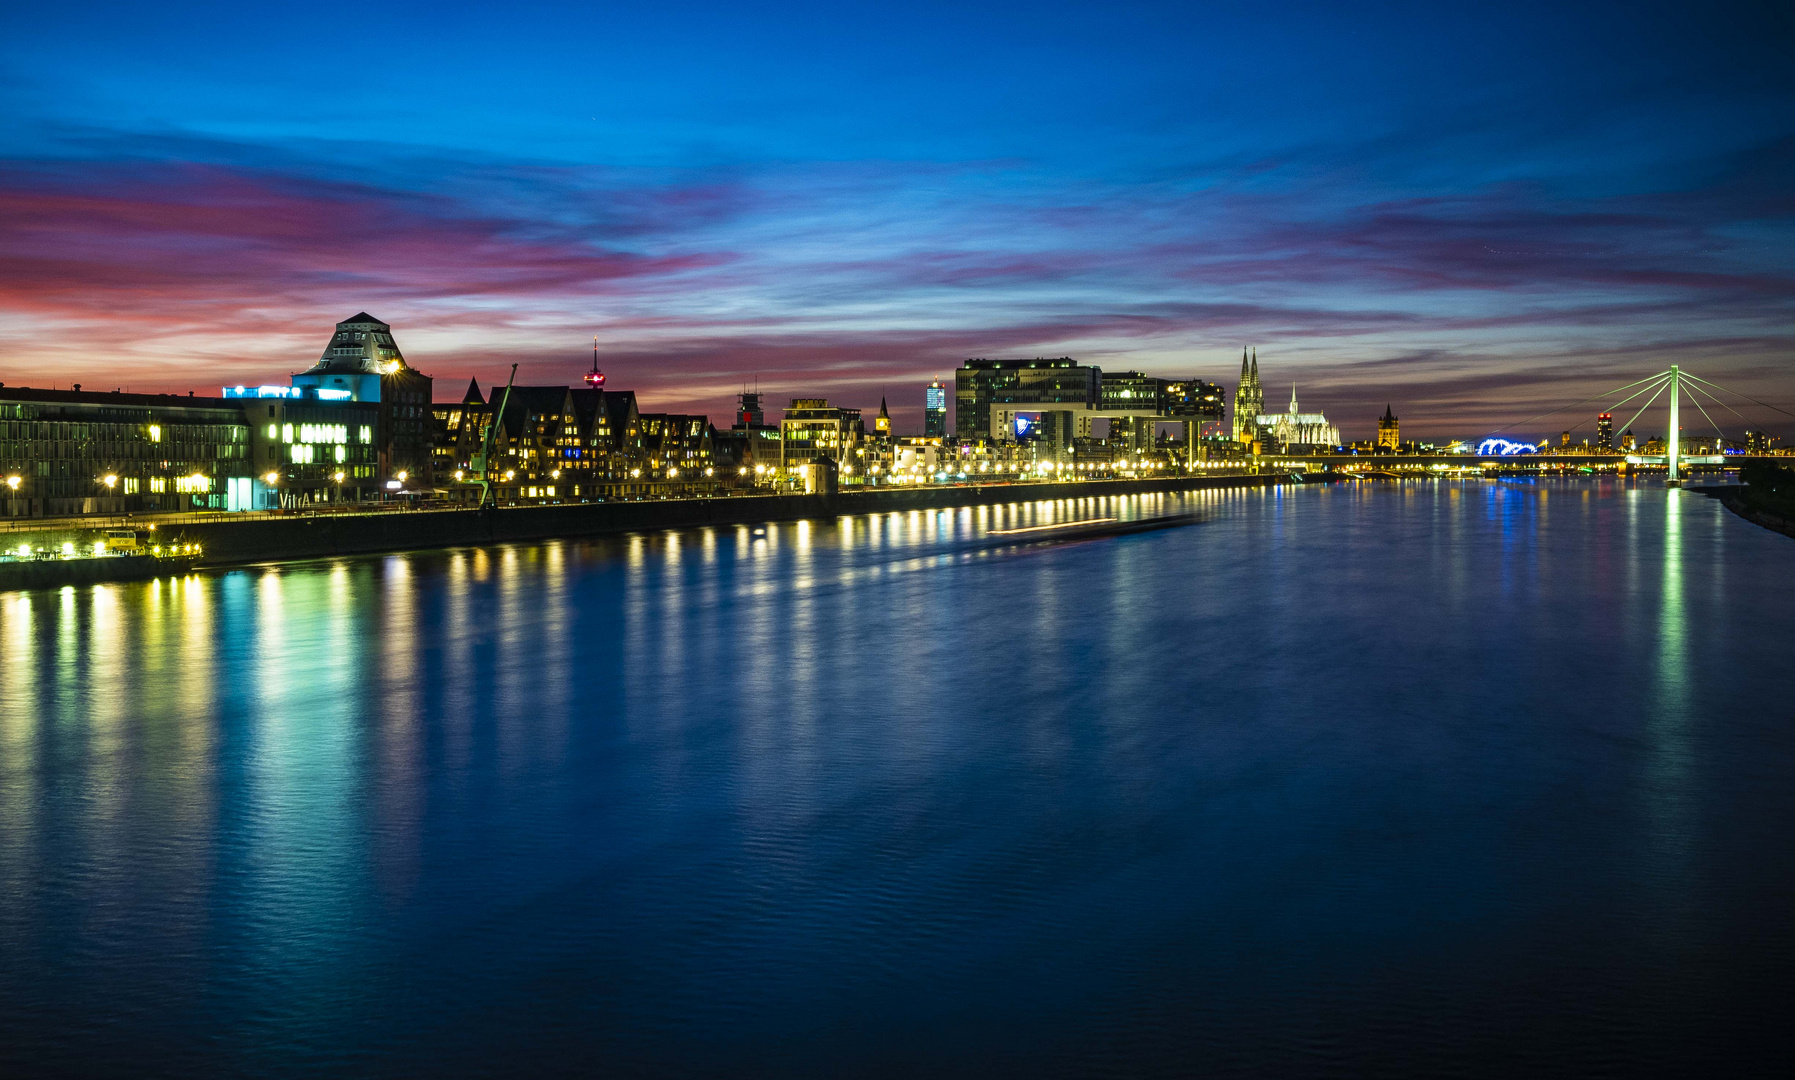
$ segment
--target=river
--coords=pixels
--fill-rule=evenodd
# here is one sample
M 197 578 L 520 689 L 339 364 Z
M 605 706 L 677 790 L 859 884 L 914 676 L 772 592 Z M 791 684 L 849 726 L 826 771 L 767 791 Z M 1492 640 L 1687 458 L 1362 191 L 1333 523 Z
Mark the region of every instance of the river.
M 0 594 L 0 1072 L 136 1075 L 1148 1075 L 1589 1071 L 1708 1066 L 1781 1045 L 1782 1000 L 1795 990 L 1795 694 L 1795 541 L 1745 523 L 1702 495 L 1613 480 L 1369 483 L 1022 504 L 248 568 L 167 581 Z M 994 542 L 990 530 L 1195 511 L 1194 526 L 1065 544 Z

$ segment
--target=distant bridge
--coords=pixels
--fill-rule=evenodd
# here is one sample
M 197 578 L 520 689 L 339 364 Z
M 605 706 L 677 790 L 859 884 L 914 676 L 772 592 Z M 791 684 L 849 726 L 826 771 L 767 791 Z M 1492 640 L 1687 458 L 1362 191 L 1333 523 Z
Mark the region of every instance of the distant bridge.
M 1600 395 L 1563 406 L 1520 422 L 1527 423 L 1617 394 L 1626 395 L 1600 411 L 1605 419 L 1616 410 L 1644 396 L 1646 400 L 1620 429 L 1627 432 L 1638 418 L 1660 398 L 1668 393 L 1668 427 L 1663 454 L 1554 453 L 1549 452 L 1452 455 L 1462 462 L 1471 456 L 1488 467 L 1525 467 L 1528 462 L 1546 466 L 1583 467 L 1661 465 L 1667 469 L 1667 482 L 1679 484 L 1686 466 L 1733 464 L 1748 459 L 1751 455 L 1721 454 L 1694 456 L 1682 454 L 1681 407 L 1685 400 L 1694 405 L 1715 432 L 1717 450 L 1728 440 L 1705 406 L 1702 398 L 1744 421 L 1745 417 L 1714 392 L 1719 391 L 1788 416 L 1795 414 L 1724 387 L 1672 365 L 1668 369 Z M 1480 450 L 1503 440 L 1489 437 L 1480 446 Z

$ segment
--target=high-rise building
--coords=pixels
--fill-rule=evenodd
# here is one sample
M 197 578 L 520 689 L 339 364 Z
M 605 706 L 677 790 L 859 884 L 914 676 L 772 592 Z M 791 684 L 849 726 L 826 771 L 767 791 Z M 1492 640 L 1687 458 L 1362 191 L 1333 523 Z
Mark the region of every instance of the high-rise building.
M 993 405 L 1002 413 L 1029 412 L 1056 413 L 1055 406 L 1066 405 L 1083 410 L 1095 410 L 1099 403 L 1102 373 L 1099 368 L 1082 365 L 1068 357 L 1050 359 L 1005 360 L 969 359 L 956 373 L 956 436 L 965 441 L 992 439 Z
M 1243 348 L 1243 356 L 1240 380 L 1235 393 L 1233 431 L 1235 441 L 1245 444 L 1257 439 L 1257 419 L 1264 411 L 1264 394 L 1260 383 L 1256 360 L 1256 349 L 1252 350 L 1250 363 L 1247 350 Z
M 947 395 L 945 385 L 938 379 L 931 382 L 926 392 L 925 411 L 925 437 L 944 437 L 946 433 Z
M 1612 414 L 1604 413 L 1598 416 L 1596 446 L 1607 451 L 1613 449 L 1614 436 Z
M 1394 452 L 1400 448 L 1399 422 L 1391 407 L 1387 402 L 1385 415 L 1378 420 L 1377 429 L 1377 447 L 1386 448 Z

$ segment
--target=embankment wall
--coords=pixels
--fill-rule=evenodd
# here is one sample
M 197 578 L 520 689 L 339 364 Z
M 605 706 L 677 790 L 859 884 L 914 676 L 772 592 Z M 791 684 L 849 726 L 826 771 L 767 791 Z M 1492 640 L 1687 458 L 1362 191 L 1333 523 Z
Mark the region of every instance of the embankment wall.
M 1278 474 L 1262 474 L 1062 483 L 877 489 L 824 495 L 769 495 L 700 499 L 291 517 L 252 515 L 167 529 L 164 541 L 200 543 L 205 566 L 306 559 L 335 556 L 530 541 L 642 531 L 810 519 L 870 513 L 1218 488 L 1271 486 L 1286 479 Z M 107 579 L 107 569 L 134 560 L 103 559 L 31 564 L 30 580 L 15 580 L 0 571 L 0 589 L 57 585 Z

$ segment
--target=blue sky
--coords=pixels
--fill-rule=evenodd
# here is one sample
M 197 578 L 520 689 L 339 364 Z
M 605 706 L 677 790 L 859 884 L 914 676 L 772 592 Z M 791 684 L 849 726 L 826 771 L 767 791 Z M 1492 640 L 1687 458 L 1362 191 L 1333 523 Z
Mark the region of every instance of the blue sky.
M 1273 400 L 1293 381 L 1351 435 L 1366 432 L 1387 399 L 1417 434 L 1471 433 L 1677 362 L 1788 406 L 1795 281 L 1795 89 L 1786 9 L 1720 5 L 497 5 L 97 5 L 7 12 L 0 31 L 0 381 L 179 388 L 279 377 L 314 360 L 334 321 L 364 308 L 393 323 L 409 358 L 453 395 L 469 375 L 571 382 L 598 338 L 612 385 L 636 388 L 648 407 L 727 414 L 730 395 L 749 378 L 777 397 L 819 394 L 869 407 L 888 394 L 901 423 L 920 424 L 921 386 L 968 356 L 1072 354 L 1111 367 L 1231 381 L 1241 344 L 1257 344 Z

